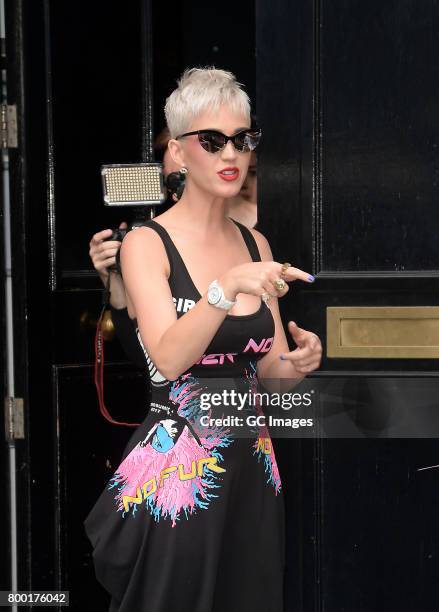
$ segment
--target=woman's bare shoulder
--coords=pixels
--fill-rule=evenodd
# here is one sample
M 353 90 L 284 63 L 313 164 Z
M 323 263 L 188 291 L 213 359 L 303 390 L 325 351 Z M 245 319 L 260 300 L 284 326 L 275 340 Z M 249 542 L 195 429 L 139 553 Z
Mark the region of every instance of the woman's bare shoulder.
M 122 242 L 120 254 L 121 268 L 126 294 L 128 311 L 130 318 L 136 318 L 147 339 L 153 335 L 150 330 L 144 331 L 145 321 L 153 322 L 152 326 L 157 330 L 165 322 L 173 322 L 175 313 L 169 282 L 170 267 L 165 248 L 159 235 L 151 227 L 142 226 L 127 233 Z
M 164 244 L 158 232 L 150 226 L 141 226 L 127 233 L 122 242 L 120 249 L 121 260 L 130 261 L 134 259 L 158 265 L 164 270 L 167 276 L 169 276 L 169 262 Z

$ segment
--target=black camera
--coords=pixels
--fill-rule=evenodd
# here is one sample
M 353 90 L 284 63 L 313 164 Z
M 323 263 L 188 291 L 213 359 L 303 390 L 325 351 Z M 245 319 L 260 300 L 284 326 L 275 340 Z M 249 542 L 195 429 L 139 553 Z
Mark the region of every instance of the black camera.
M 128 228 L 124 229 L 122 228 L 112 229 L 112 233 L 109 237 L 104 239 L 104 241 L 118 241 L 122 242 L 122 241 L 125 236 L 132 228 Z

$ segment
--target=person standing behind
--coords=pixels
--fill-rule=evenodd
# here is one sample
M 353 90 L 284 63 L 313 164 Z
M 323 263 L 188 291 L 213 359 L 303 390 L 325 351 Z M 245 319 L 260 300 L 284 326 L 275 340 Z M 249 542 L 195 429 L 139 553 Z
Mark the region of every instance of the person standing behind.
M 112 235 L 113 229 L 103 229 L 92 236 L 89 245 L 89 255 L 102 283 L 106 287 L 110 275 L 110 297 L 109 301 L 112 321 L 115 328 L 116 335 L 125 353 L 131 362 L 141 369 L 145 368 L 145 357 L 137 336 L 128 315 L 124 283 L 122 278 L 116 267 L 116 255 L 119 250 L 121 242 L 117 240 L 107 240 Z M 154 148 L 157 154 L 162 157 L 164 179 L 170 174 L 179 170 L 169 153 L 167 146 L 170 137 L 168 129 L 164 128 L 157 137 L 154 144 Z M 164 211 L 175 202 L 175 194 L 170 194 L 167 203 L 163 205 Z M 128 223 L 123 220 L 119 225 L 119 229 L 127 229 Z
M 256 227 L 257 223 L 257 157 L 256 152 L 252 151 L 250 158 L 250 163 L 246 177 L 238 195 L 227 200 L 226 207 L 227 215 L 236 221 L 241 223 L 250 229 Z

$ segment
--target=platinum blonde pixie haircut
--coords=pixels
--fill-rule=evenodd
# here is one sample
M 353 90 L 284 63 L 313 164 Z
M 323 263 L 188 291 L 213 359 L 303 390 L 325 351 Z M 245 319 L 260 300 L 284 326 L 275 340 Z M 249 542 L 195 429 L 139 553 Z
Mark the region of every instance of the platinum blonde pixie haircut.
M 185 70 L 178 82 L 178 86 L 166 100 L 164 111 L 171 139 L 188 131 L 193 121 L 198 115 L 207 110 L 216 112 L 223 103 L 233 112 L 240 113 L 246 116 L 250 123 L 250 101 L 247 94 L 231 72 L 211 67 L 195 68 Z

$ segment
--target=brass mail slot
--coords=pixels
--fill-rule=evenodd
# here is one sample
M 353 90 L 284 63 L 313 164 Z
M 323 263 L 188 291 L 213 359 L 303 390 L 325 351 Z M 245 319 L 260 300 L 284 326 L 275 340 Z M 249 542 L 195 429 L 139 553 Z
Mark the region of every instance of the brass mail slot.
M 420 307 L 327 307 L 327 357 L 362 358 L 439 358 L 439 307 L 422 306 Z

